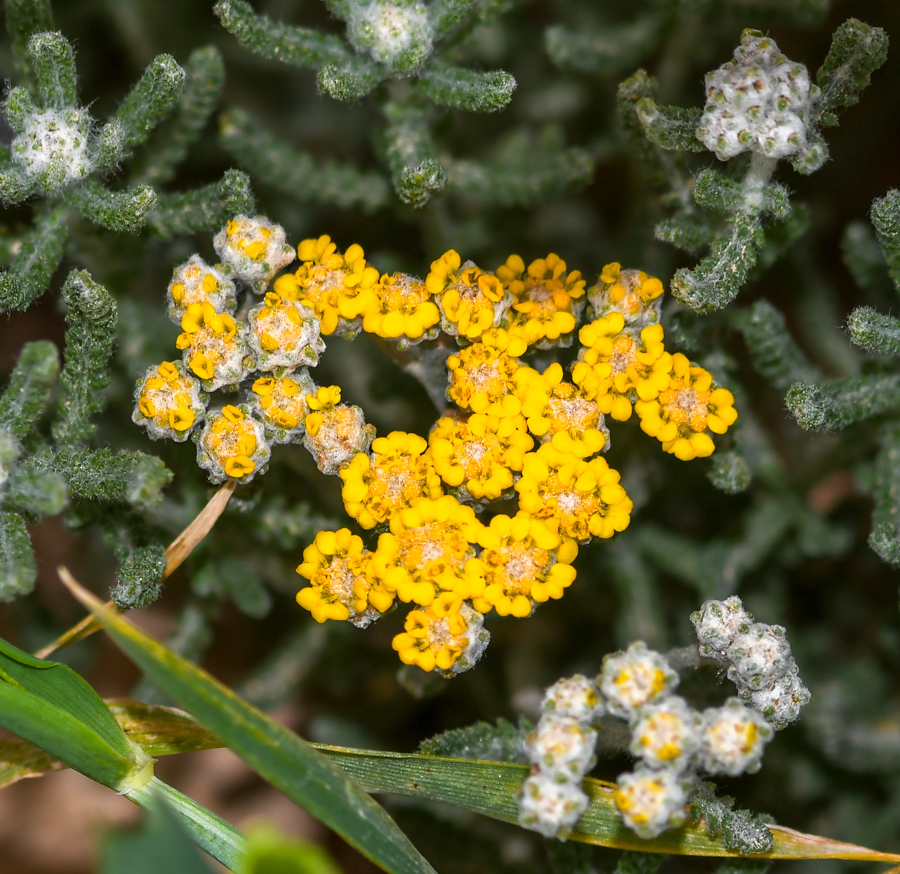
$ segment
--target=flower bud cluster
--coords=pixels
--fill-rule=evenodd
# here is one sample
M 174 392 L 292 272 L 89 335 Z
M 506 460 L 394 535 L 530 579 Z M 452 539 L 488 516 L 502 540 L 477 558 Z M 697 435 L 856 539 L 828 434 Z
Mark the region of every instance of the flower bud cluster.
M 596 762 L 595 750 L 597 734 L 595 724 L 605 712 L 599 692 L 594 682 L 580 675 L 559 681 L 548 689 L 543 700 L 540 721 L 525 741 L 525 751 L 532 766 L 531 773 L 521 788 L 518 820 L 520 824 L 547 837 L 566 838 L 588 806 L 589 800 L 582 788 L 582 780 Z
M 810 693 L 799 677 L 799 669 L 794 659 L 783 627 L 754 622 L 736 595 L 722 601 L 708 600 L 691 617 L 699 641 L 701 654 L 718 662 L 726 669 L 728 679 L 735 684 L 740 699 L 764 716 L 771 726 L 780 730 L 798 718 L 801 710 L 810 700 Z
M 63 109 L 46 109 L 26 116 L 22 128 L 12 142 L 10 151 L 14 164 L 43 193 L 56 192 L 87 178 L 94 166 L 89 149 L 89 138 L 93 121 L 86 109 L 71 107 Z
M 532 764 L 532 772 L 524 784 L 520 798 L 519 823 L 548 837 L 566 837 L 589 805 L 581 786 L 584 776 L 593 766 L 598 723 L 604 714 L 627 721 L 631 732 L 630 751 L 638 761 L 633 771 L 619 775 L 614 800 L 625 824 L 642 838 L 652 838 L 684 823 L 689 796 L 699 773 L 734 776 L 758 771 L 765 746 L 775 733 L 763 715 L 737 698 L 729 698 L 723 706 L 697 711 L 674 692 L 680 679 L 665 657 L 637 641 L 623 651 L 607 655 L 594 682 L 580 675 L 559 682 L 546 691 L 539 723 L 526 740 L 525 750 Z M 735 621 L 737 610 L 718 612 Z M 713 630 L 710 639 L 720 640 Z
M 720 434 L 736 419 L 731 393 L 713 386 L 708 372 L 664 351 L 658 310 L 663 283 L 643 273 L 608 264 L 585 300 L 585 280 L 553 252 L 528 264 L 514 254 L 494 271 L 485 270 L 450 250 L 434 261 L 424 280 L 403 274 L 381 275 L 356 243 L 341 253 L 328 235 L 302 240 L 296 249 L 300 265 L 275 277 L 293 256 L 282 229 L 264 217 L 237 216 L 213 239 L 221 263 L 210 266 L 197 254 L 175 269 L 168 291 L 168 317 L 182 328 L 176 342 L 183 361 L 152 367 L 136 385 L 134 419 L 154 438 L 195 439 L 198 461 L 213 482 L 248 482 L 266 469 L 273 444 L 302 443 L 323 473 L 340 476 L 346 514 L 373 535 L 351 558 L 331 551 L 334 530 L 318 554 L 330 556 L 327 573 L 309 558 L 297 569 L 311 584 L 297 599 L 320 622 L 335 618 L 365 625 L 401 602 L 412 608 L 392 644 L 402 662 L 450 676 L 474 665 L 489 641 L 483 617 L 490 612 L 524 618 L 546 601 L 561 598 L 576 577 L 572 565 L 581 543 L 610 538 L 628 526 L 633 505 L 614 470 L 600 455 L 611 443 L 605 417 L 627 419 L 634 404 L 647 403 L 663 448 L 685 459 L 713 451 L 706 429 Z M 341 386 L 316 386 L 310 375 L 332 334 L 351 340 L 363 330 L 407 353 L 423 343 L 423 360 L 446 359 L 446 397 L 456 406 L 436 422 L 427 438 L 398 430 L 378 439 L 359 408 L 341 402 Z M 569 347 L 585 311 L 599 317 L 579 331 L 582 348 L 569 383 L 559 362 L 538 371 L 523 360 L 532 351 Z M 518 499 L 518 512 L 480 519 L 494 501 Z M 232 392 L 227 404 L 207 414 L 210 392 Z
M 804 163 L 820 166 L 827 156 L 820 138 L 811 136 L 813 109 L 820 90 L 812 83 L 805 65 L 791 61 L 781 53 L 775 41 L 758 31 L 745 30 L 732 60 L 706 75 L 707 102 L 695 136 L 721 160 L 727 160 L 745 151 L 752 151 L 774 159 L 802 156 Z
M 374 428 L 366 424 L 360 408 L 340 403 L 340 387 L 316 388 L 307 368 L 315 366 L 325 348 L 319 319 L 310 307 L 266 290 L 277 272 L 294 258 L 293 249 L 285 244 L 285 231 L 264 217 L 236 216 L 215 236 L 214 247 L 222 262 L 212 266 L 196 254 L 175 269 L 167 290 L 168 317 L 182 329 L 176 341 L 183 360 L 150 367 L 136 385 L 133 421 L 146 428 L 151 439 L 173 439 L 181 443 L 190 435 L 197 445 L 197 460 L 214 484 L 230 480 L 248 482 L 267 469 L 272 444 L 301 443 L 313 454 L 321 470 L 333 474 L 358 452 L 366 452 L 374 436 Z M 208 411 L 211 393 L 220 390 L 231 393 L 227 403 Z M 250 295 L 264 295 L 262 302 L 252 307 Z
M 356 50 L 369 54 L 372 59 L 391 68 L 395 73 L 409 73 L 420 67 L 433 50 L 434 27 L 429 16 L 429 5 L 416 0 L 371 0 L 352 7 L 347 18 L 347 39 Z

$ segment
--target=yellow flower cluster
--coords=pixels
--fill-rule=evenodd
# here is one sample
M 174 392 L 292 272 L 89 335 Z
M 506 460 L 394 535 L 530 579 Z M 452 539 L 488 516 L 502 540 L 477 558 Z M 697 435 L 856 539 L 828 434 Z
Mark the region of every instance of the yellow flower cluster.
M 484 614 L 526 617 L 541 603 L 560 598 L 575 579 L 574 561 L 581 543 L 608 538 L 628 527 L 633 507 L 616 471 L 599 455 L 611 446 L 605 417 L 624 422 L 636 411 L 643 430 L 679 459 L 707 456 L 736 418 L 733 396 L 684 355 L 667 353 L 660 319 L 661 281 L 608 263 L 592 288 L 554 252 L 528 263 L 515 254 L 491 272 L 449 250 L 434 261 L 424 281 L 402 273 L 381 275 L 355 243 L 342 253 L 328 235 L 302 240 L 296 250 L 300 265 L 275 278 L 294 256 L 281 228 L 262 217 L 237 216 L 213 240 L 222 263 L 211 267 L 197 255 L 176 269 L 168 290 L 168 314 L 182 329 L 176 343 L 184 363 L 163 362 L 138 381 L 134 419 L 153 436 L 183 440 L 192 431 L 200 464 L 213 482 L 249 480 L 266 469 L 273 443 L 302 443 L 325 474 L 341 476 L 344 510 L 369 536 L 364 539 L 345 528 L 318 534 L 297 571 L 311 583 L 296 598 L 320 622 L 335 618 L 364 626 L 402 602 L 412 607 L 392 645 L 405 664 L 454 675 L 474 665 L 488 643 Z M 306 369 L 316 365 L 330 335 L 352 338 L 364 330 L 406 353 L 421 343 L 421 371 L 446 362 L 446 397 L 456 408 L 445 411 L 426 437 L 398 430 L 378 438 L 360 408 L 341 402 L 341 386 L 316 386 Z M 548 350 L 570 346 L 577 336 L 578 354 L 567 375 L 561 363 L 546 363 Z M 207 392 L 222 388 L 240 393 L 219 409 L 206 412 Z M 509 514 L 496 512 L 492 502 L 516 500 L 519 506 Z
M 299 245 L 304 264 L 291 278 L 276 281 L 276 290 L 298 287 L 297 298 L 325 312 L 320 298 L 302 291 L 316 275 L 321 287 L 329 287 L 334 329 L 355 330 L 348 301 L 369 301 L 361 316 L 362 327 L 407 349 L 417 341 L 434 337 L 437 325 L 461 347 L 447 357 L 447 396 L 459 409 L 439 418 L 426 440 L 397 430 L 354 455 L 339 470 L 345 511 L 364 529 L 382 529 L 374 549 L 360 554 L 354 586 L 330 587 L 345 619 L 363 611 L 354 600 L 369 585 L 391 609 L 401 602 L 413 606 L 392 645 L 404 663 L 450 675 L 471 667 L 486 646 L 485 613 L 526 618 L 540 603 L 560 598 L 575 578 L 574 561 L 580 544 L 611 537 L 628 526 L 633 505 L 616 472 L 599 454 L 610 447 L 605 416 L 624 422 L 636 408 L 644 429 L 680 459 L 710 453 L 711 440 L 705 431 L 722 434 L 736 417 L 730 392 L 714 387 L 706 371 L 665 350 L 659 316 L 660 280 L 610 263 L 585 299 L 585 281 L 553 253 L 528 265 L 513 255 L 492 274 L 461 258 L 453 249 L 434 261 L 424 283 L 401 273 L 364 281 L 363 250 L 353 246 L 341 257 L 328 236 Z M 538 371 L 522 360 L 531 350 L 570 345 L 587 302 L 594 320 L 577 331 L 580 349 L 568 382 L 559 362 Z M 478 517 L 496 500 L 518 498 L 516 515 L 497 514 L 484 523 Z M 331 616 L 306 588 L 297 597 L 320 622 Z M 370 600 L 365 608 L 368 622 L 380 609 Z

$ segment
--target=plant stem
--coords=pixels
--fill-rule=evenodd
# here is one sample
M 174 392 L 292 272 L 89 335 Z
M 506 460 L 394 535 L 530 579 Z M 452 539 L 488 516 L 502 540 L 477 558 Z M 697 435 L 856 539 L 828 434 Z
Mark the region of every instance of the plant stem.
M 145 809 L 153 807 L 162 797 L 189 836 L 198 846 L 230 870 L 234 871 L 245 852 L 245 837 L 240 831 L 195 801 L 154 776 L 145 786 L 133 790 L 127 794 L 128 799 Z

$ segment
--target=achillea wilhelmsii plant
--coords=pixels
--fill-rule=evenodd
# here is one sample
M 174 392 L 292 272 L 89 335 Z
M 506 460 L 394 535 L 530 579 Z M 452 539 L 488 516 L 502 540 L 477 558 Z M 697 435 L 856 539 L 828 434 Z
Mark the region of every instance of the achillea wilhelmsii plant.
M 892 4 L 854 4 L 835 19 L 830 0 L 532 4 L 475 0 L 333 0 L 290 6 L 238 0 L 93 6 L 7 0 L 0 165 L 0 547 L 0 724 L 18 737 L 0 740 L 0 803 L 18 804 L 11 782 L 65 766 L 149 809 L 142 833 L 104 837 L 98 870 L 134 870 L 158 849 L 157 868 L 199 871 L 183 834 L 235 872 L 356 865 L 334 841 L 327 852 L 273 832 L 247 835 L 225 820 L 153 775 L 158 756 L 225 744 L 271 784 L 382 869 L 403 874 L 449 871 L 532 872 L 694 870 L 693 855 L 722 856 L 720 874 L 799 857 L 899 862 L 896 567 L 900 565 L 900 323 L 892 316 L 900 283 L 900 196 L 892 162 L 898 76 L 887 43 L 900 18 Z M 131 689 L 106 649 L 81 641 L 103 626 L 142 672 Z M 157 644 L 119 613 L 151 606 L 168 620 L 166 642 Z M 23 872 L 34 854 L 25 828 L 3 858 Z M 60 579 L 93 614 L 82 620 L 60 588 Z M 479 815 L 437 816 L 432 800 Z M 280 707 L 299 734 L 266 715 Z

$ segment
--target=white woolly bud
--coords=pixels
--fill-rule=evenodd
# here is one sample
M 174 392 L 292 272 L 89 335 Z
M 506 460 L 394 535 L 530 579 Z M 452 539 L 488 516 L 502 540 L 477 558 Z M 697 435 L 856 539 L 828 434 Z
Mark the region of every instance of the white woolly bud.
M 608 711 L 612 714 L 631 721 L 642 707 L 672 691 L 678 685 L 678 676 L 661 654 L 648 649 L 645 643 L 638 641 L 622 652 L 604 657 L 598 684 L 605 698 Z
M 443 672 L 445 676 L 458 675 L 474 667 L 484 654 L 490 642 L 490 632 L 484 628 L 484 615 L 473 608 L 468 603 L 464 602 L 459 606 L 459 613 L 465 621 L 467 626 L 465 634 L 466 644 L 461 654 L 454 662 L 449 671 Z
M 424 4 L 417 2 L 374 0 L 368 4 L 354 9 L 347 22 L 347 39 L 356 50 L 366 52 L 376 61 L 408 73 L 420 66 L 432 51 L 433 30 Z
M 626 825 L 643 838 L 655 838 L 668 828 L 677 827 L 685 822 L 685 808 L 692 783 L 672 769 L 652 770 L 639 765 L 634 772 L 621 774 L 617 780 L 618 788 L 615 794 L 615 802 Z
M 303 366 L 316 366 L 320 354 L 325 351 L 325 345 L 320 336 L 320 321 L 309 307 L 282 298 L 274 292 L 268 292 L 263 303 L 252 309 L 248 315 L 250 344 L 259 370 L 281 372 Z
M 692 710 L 684 699 L 678 696 L 668 696 L 659 701 L 648 705 L 641 709 L 632 733 L 631 752 L 652 769 L 671 768 L 682 772 L 689 767 L 700 744 L 699 726 L 700 722 L 699 714 Z
M 524 827 L 538 832 L 547 838 L 565 838 L 574 827 L 589 805 L 588 797 L 577 784 L 556 782 L 539 772 L 529 777 L 522 786 L 520 797 L 518 821 Z
M 811 694 L 800 679 L 796 667 L 786 675 L 757 689 L 740 692 L 742 699 L 762 714 L 775 730 L 780 730 L 798 719 L 802 709 L 811 699 Z
M 768 681 L 782 677 L 795 665 L 784 627 L 755 623 L 749 629 L 736 637 L 726 651 L 726 655 L 731 664 L 727 672 L 728 678 L 738 686 L 744 686 L 755 690 L 763 687 Z
M 170 320 L 180 325 L 182 318 L 190 304 L 208 302 L 217 313 L 233 313 L 236 306 L 236 292 L 234 283 L 218 269 L 209 265 L 198 255 L 194 253 L 188 261 L 175 268 L 172 279 L 167 289 L 168 313 Z
M 596 730 L 585 727 L 574 718 L 545 715 L 540 720 L 535 730 L 529 734 L 524 748 L 531 762 L 539 767 L 542 773 L 559 782 L 580 782 L 595 763 Z
M 356 454 L 368 452 L 376 433 L 374 426 L 367 424 L 362 410 L 357 406 L 341 404 L 329 409 L 315 412 L 308 415 L 305 422 L 306 432 L 303 438 L 303 444 L 313 456 L 320 471 L 328 475 L 336 475 Z
M 725 651 L 738 635 L 748 630 L 753 620 L 744 608 L 740 598 L 735 595 L 723 601 L 706 600 L 699 610 L 691 614 L 690 619 L 694 626 L 702 655 L 719 660 L 726 660 Z
M 227 223 L 226 227 L 214 237 L 213 246 L 224 265 L 226 272 L 249 284 L 254 292 L 262 294 L 276 273 L 295 259 L 295 250 L 286 243 L 285 229 L 262 216 L 251 218 L 240 214 Z
M 775 732 L 759 712 L 746 706 L 738 698 L 730 698 L 723 707 L 706 709 L 703 713 L 701 731 L 701 749 L 699 757 L 700 768 L 712 774 L 726 774 L 731 776 L 759 770 L 764 748 Z
M 820 90 L 810 83 L 809 74 L 805 66 L 791 61 L 781 53 L 775 41 L 756 31 L 745 30 L 732 60 L 705 76 L 707 101 L 696 136 L 721 160 L 727 160 L 745 151 L 757 152 L 772 158 L 782 158 L 803 153 L 807 148 L 807 129 L 812 106 Z
M 23 132 L 14 138 L 11 145 L 11 153 L 14 161 L 43 192 L 54 192 L 87 178 L 93 168 L 88 149 L 91 120 L 86 109 L 73 109 L 47 110 L 30 115 L 26 118 Z
M 542 711 L 545 716 L 564 717 L 572 718 L 584 725 L 590 725 L 600 718 L 605 710 L 595 683 L 582 675 L 578 675 L 560 680 L 547 689 L 542 702 Z

